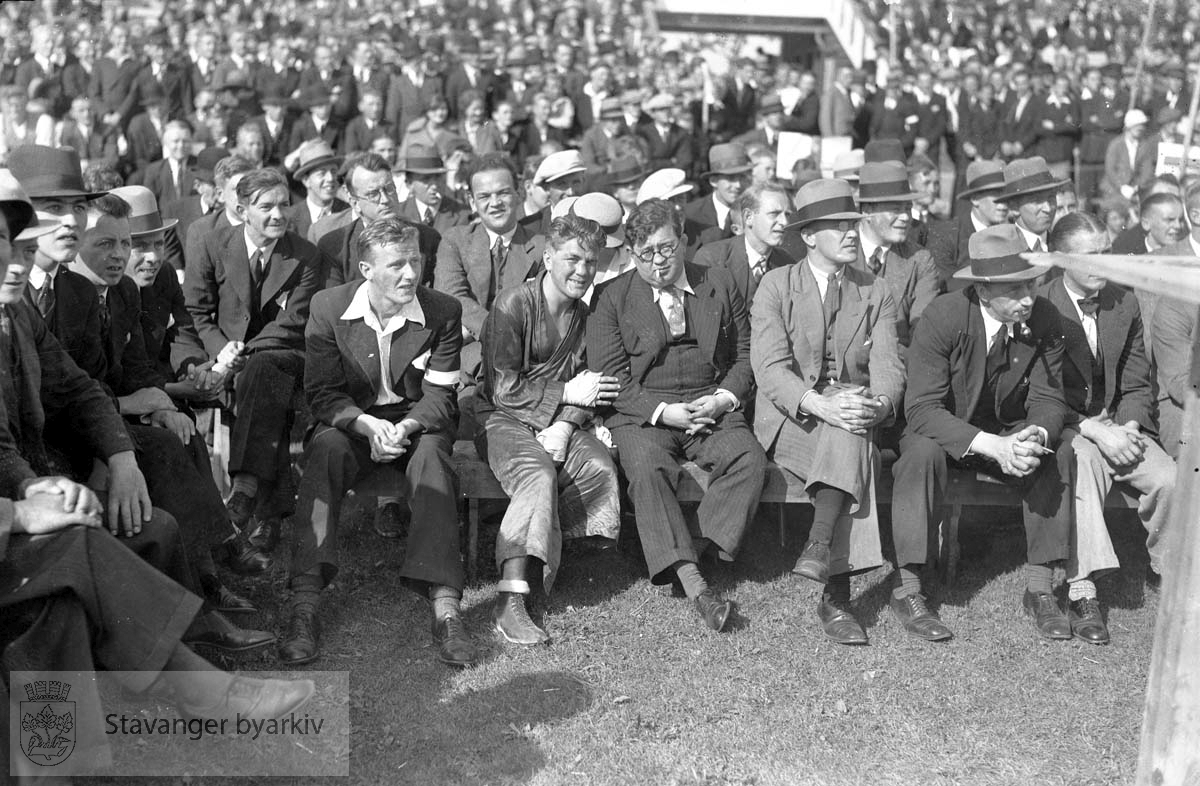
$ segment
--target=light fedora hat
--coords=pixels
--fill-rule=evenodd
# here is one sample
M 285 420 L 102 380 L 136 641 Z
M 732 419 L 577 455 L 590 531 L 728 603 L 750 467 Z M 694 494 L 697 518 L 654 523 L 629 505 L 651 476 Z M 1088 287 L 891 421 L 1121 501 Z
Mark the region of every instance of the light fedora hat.
M 309 140 L 301 145 L 297 150 L 297 165 L 292 177 L 297 180 L 301 180 L 310 172 L 320 167 L 327 166 L 339 167 L 343 161 L 342 157 L 337 156 L 327 142 L 320 138 Z
M 1029 280 L 1039 277 L 1049 270 L 1050 266 L 1030 264 L 1022 255 L 1028 248 L 1020 231 L 1015 225 L 1005 223 L 978 231 L 971 235 L 968 242 L 970 264 L 954 273 L 954 278 L 969 281 L 992 283 Z
M 977 160 L 970 163 L 967 168 L 966 175 L 966 188 L 957 195 L 961 197 L 967 197 L 994 191 L 1002 191 L 1005 185 L 1004 166 L 1001 162 L 993 160 Z
M 1053 177 L 1044 158 L 1040 156 L 1013 160 L 1004 166 L 1004 190 L 995 198 L 999 201 L 1005 201 L 1019 196 L 1051 190 L 1057 190 L 1070 181 L 1058 180 Z
M 120 198 L 131 206 L 131 213 L 129 219 L 131 236 L 136 237 L 147 235 L 173 227 L 178 224 L 178 219 L 173 218 L 163 222 L 154 194 L 147 187 L 135 185 L 112 189 L 109 193 Z
M 896 202 L 912 201 L 920 196 L 910 188 L 907 168 L 901 161 L 867 161 L 859 171 L 859 203 Z
M 847 181 L 840 179 L 820 179 L 809 182 L 800 188 L 795 197 L 796 210 L 793 216 L 793 221 L 785 228 L 801 228 L 815 221 L 822 220 L 856 220 L 862 217 L 855 204 L 852 187 Z

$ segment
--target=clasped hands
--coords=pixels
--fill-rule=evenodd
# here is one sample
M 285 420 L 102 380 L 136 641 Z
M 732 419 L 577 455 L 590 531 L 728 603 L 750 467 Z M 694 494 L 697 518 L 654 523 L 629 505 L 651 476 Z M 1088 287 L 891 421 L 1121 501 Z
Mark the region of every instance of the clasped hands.
M 1143 458 L 1147 444 L 1147 437 L 1141 433 L 1139 424 L 1135 421 L 1130 421 L 1124 424 L 1116 424 L 1105 412 L 1099 416 L 1087 419 L 1081 423 L 1080 430 L 1083 436 L 1094 442 L 1106 460 L 1115 468 L 1130 468 L 1137 465 Z
M 1030 425 L 1012 434 L 1000 435 L 981 433 L 979 442 L 973 445 L 973 451 L 993 460 L 1005 474 L 1019 478 L 1025 477 L 1033 473 L 1040 466 L 1042 457 L 1055 452 L 1044 444 L 1044 432 L 1036 426 Z
M 736 406 L 730 397 L 714 393 L 702 396 L 692 401 L 669 404 L 662 410 L 659 420 L 660 424 L 685 431 L 688 435 L 709 434 L 719 418 Z
M 379 463 L 389 463 L 403 456 L 411 442 L 410 437 L 411 432 L 405 424 L 409 421 L 395 423 L 363 413 L 356 420 L 357 431 L 369 440 L 372 461 Z
M 34 479 L 25 487 L 23 499 L 14 502 L 14 531 L 35 535 L 52 533 L 71 526 L 101 527 L 103 510 L 96 494 L 83 485 L 59 476 L 48 476 Z
M 854 434 L 863 435 L 870 429 L 882 422 L 891 414 L 891 407 L 885 399 L 871 395 L 870 391 L 863 386 L 840 387 L 835 385 L 827 388 L 822 393 L 804 397 L 803 407 L 810 413 L 830 425 L 841 428 Z

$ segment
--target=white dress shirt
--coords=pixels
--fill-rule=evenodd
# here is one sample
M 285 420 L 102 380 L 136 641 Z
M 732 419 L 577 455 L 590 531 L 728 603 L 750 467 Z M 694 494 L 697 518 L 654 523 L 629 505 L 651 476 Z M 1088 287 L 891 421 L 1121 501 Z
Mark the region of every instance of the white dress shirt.
M 425 326 L 425 316 L 417 298 L 413 297 L 398 313 L 389 318 L 385 324 L 381 324 L 370 304 L 368 295 L 369 283 L 363 282 L 356 291 L 351 302 L 340 318 L 347 321 L 360 320 L 376 334 L 380 372 L 380 385 L 375 402 L 375 406 L 380 406 L 401 403 L 406 399 L 393 390 L 391 375 L 391 354 L 392 334 L 403 328 L 409 322 Z M 454 378 L 448 385 L 457 382 L 458 374 L 451 374 Z M 436 372 L 426 371 L 426 376 Z
M 1097 357 L 1098 351 L 1098 327 L 1096 314 L 1086 315 L 1080 306 L 1078 301 L 1089 296 L 1076 292 L 1064 276 L 1063 282 L 1065 289 L 1080 320 L 1093 358 Z

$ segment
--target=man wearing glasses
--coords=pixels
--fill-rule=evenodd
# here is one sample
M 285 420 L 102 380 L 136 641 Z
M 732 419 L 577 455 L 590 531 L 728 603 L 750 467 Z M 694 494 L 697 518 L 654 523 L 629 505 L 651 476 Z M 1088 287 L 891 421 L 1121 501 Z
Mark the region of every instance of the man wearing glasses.
M 589 368 L 619 380 L 620 392 L 604 420 L 618 449 L 635 510 L 637 526 L 651 580 L 656 584 L 677 583 L 694 603 L 704 623 L 714 631 L 725 629 L 734 607 L 709 588 L 698 566 L 705 553 L 732 562 L 761 495 L 767 458 L 741 412 L 754 393 L 750 356 L 750 330 L 745 303 L 728 271 L 684 263 L 687 245 L 680 214 L 668 201 L 650 200 L 634 209 L 626 222 L 626 240 L 636 268 L 600 286 L 586 330 Z M 698 512 L 700 537 L 693 540 L 676 497 L 682 458 L 694 461 L 710 472 L 709 486 Z

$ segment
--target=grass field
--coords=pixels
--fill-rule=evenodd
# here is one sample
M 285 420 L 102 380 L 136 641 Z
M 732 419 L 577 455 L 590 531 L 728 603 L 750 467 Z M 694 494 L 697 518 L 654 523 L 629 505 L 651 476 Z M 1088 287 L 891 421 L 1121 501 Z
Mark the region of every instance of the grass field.
M 1123 784 L 1133 782 L 1157 594 L 1144 586 L 1145 554 L 1137 521 L 1115 517 L 1112 526 L 1125 569 L 1099 583 L 1114 641 L 1107 647 L 1041 640 L 1021 610 L 1023 534 L 1017 512 L 976 509 L 963 519 L 961 572 L 955 586 L 932 593 L 955 639 L 932 645 L 907 637 L 887 610 L 888 575 L 884 568 L 854 580 L 856 610 L 872 641 L 868 647 L 842 648 L 824 640 L 815 618 L 816 586 L 789 573 L 807 530 L 809 511 L 796 507 L 787 547 L 780 548 L 773 510 L 765 509 L 736 565 L 710 571 L 710 582 L 737 602 L 740 613 L 732 632 L 721 635 L 705 630 L 688 602 L 648 583 L 639 557 L 624 548 L 571 550 L 545 617 L 553 642 L 549 648 L 525 649 L 498 643 L 488 620 L 495 579 L 487 530 L 481 538 L 482 584 L 469 588 L 464 603 L 466 621 L 484 653 L 480 665 L 464 672 L 450 671 L 433 660 L 426 604 L 402 589 L 395 577 L 403 546 L 376 537 L 361 506 L 351 504 L 344 517 L 344 568 L 322 604 L 322 658 L 309 668 L 351 671 L 351 779 L 352 784 L 632 784 Z M 272 577 L 242 584 L 265 612 L 262 624 L 282 626 L 284 571 L 278 567 Z M 273 653 L 228 664 L 247 669 L 274 669 Z

